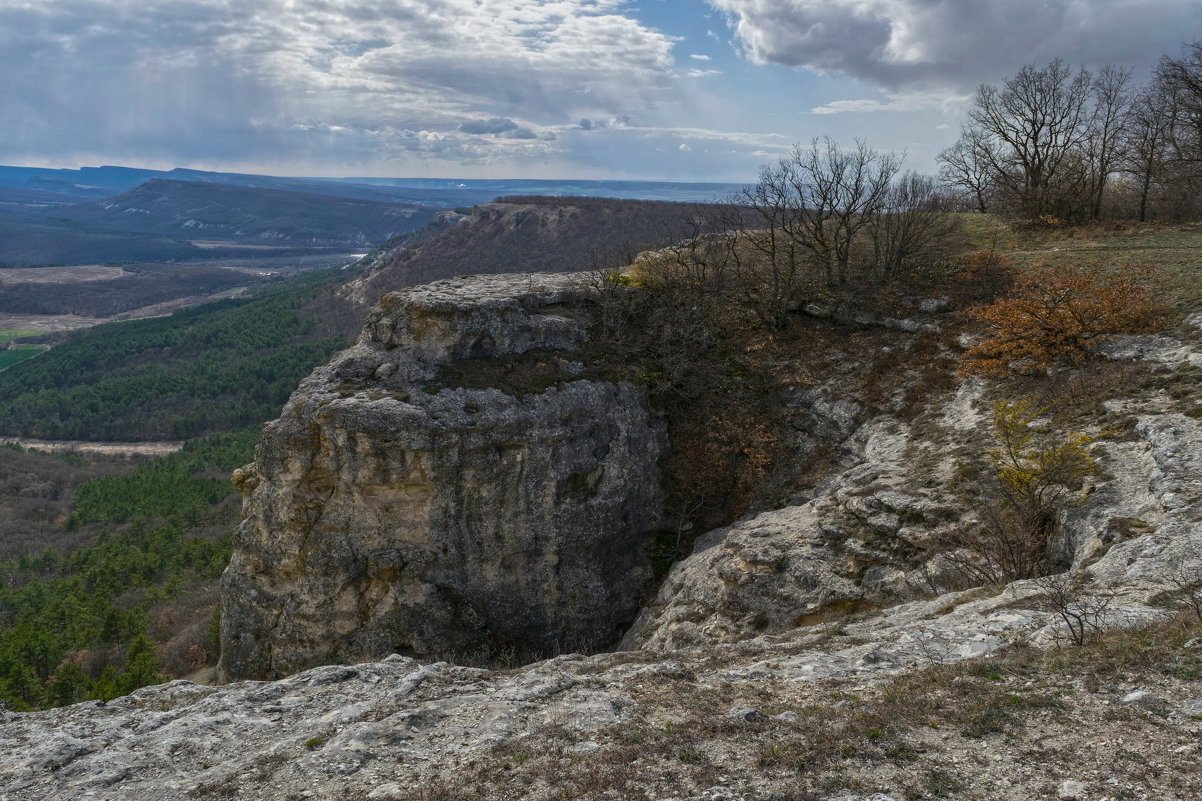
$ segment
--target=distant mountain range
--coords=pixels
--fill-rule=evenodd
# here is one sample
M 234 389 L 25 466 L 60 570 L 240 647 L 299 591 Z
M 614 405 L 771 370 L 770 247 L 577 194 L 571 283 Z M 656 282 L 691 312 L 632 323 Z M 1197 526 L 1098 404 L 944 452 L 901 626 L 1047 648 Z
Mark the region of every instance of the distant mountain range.
M 438 211 L 430 207 L 347 198 L 327 195 L 200 182 L 152 179 L 120 195 L 45 211 L 46 216 L 108 230 L 171 236 L 201 241 L 243 242 L 306 247 L 348 246 L 368 248 L 403 233 L 423 227 L 434 219 Z
M 70 198 L 70 203 L 47 199 L 42 190 L 9 190 L 25 196 L 24 202 L 0 203 L 0 267 L 42 266 L 97 263 L 131 263 L 281 255 L 319 250 L 365 251 L 392 237 L 422 228 L 438 216 L 440 209 L 420 204 L 387 202 L 217 183 L 152 179 L 122 193 L 97 199 Z
M 486 203 L 501 195 L 595 196 L 599 197 L 696 202 L 710 202 L 723 198 L 739 187 L 735 184 L 666 182 L 506 179 L 379 178 L 355 177 L 338 179 L 285 177 L 204 171 L 179 168 L 167 171 L 115 166 L 87 167 L 75 169 L 0 166 L 0 204 L 33 202 L 68 203 L 117 195 L 154 179 L 209 183 L 330 195 L 342 197 L 450 208 Z

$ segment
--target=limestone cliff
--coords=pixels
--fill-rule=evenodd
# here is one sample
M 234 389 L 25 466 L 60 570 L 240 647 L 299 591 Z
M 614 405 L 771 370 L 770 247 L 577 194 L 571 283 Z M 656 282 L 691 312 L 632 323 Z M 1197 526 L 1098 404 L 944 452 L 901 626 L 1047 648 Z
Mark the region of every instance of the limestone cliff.
M 917 575 L 901 552 L 945 526 L 963 525 L 951 487 L 957 449 L 989 427 L 979 385 L 963 384 L 909 422 L 880 415 L 857 425 L 853 408 L 806 395 L 795 404 L 842 444 L 840 467 L 803 502 L 755 515 L 701 538 L 693 555 L 678 564 L 630 637 L 639 650 L 589 655 L 568 654 L 508 671 L 393 656 L 361 664 L 316 667 L 275 682 L 241 682 L 217 689 L 177 680 L 118 699 L 32 713 L 0 712 L 0 800 L 16 801 L 363 798 L 383 801 L 607 799 L 885 801 L 907 798 L 1197 799 L 1202 796 L 1197 754 L 1202 730 L 1202 623 L 1193 615 L 1172 620 L 1174 575 L 1183 565 L 1196 572 L 1202 545 L 1202 421 L 1168 407 L 1169 396 L 1115 398 L 1104 407 L 1109 428 L 1130 416 L 1130 435 L 1100 444 L 1103 470 L 1081 504 L 1066 511 L 1062 547 L 1078 599 L 1059 607 L 1042 578 L 904 600 Z M 373 317 L 360 344 L 309 379 L 265 439 L 255 468 L 243 474 L 249 510 L 227 582 L 226 659 L 261 660 L 263 674 L 324 653 L 331 660 L 393 635 L 403 648 L 428 636 L 432 648 L 535 620 L 568 630 L 567 614 L 604 629 L 603 596 L 627 602 L 633 584 L 597 584 L 597 607 L 555 608 L 580 582 L 561 566 L 582 554 L 616 560 L 575 563 L 613 581 L 626 551 L 582 523 L 550 529 L 584 510 L 635 543 L 636 518 L 657 504 L 650 461 L 660 437 L 628 388 L 577 381 L 515 397 L 492 390 L 435 389 L 471 354 L 567 351 L 581 334 L 568 315 L 573 289 L 542 278 L 522 283 L 447 283 L 391 299 Z M 495 461 L 469 475 L 456 447 L 478 460 L 500 429 L 524 436 L 524 472 Z M 497 593 L 498 603 L 470 607 L 483 619 L 442 615 L 442 585 L 479 604 L 477 590 Z M 585 423 L 612 425 L 609 452 L 599 456 Z M 581 420 L 548 415 L 598 397 L 608 398 Z M 1089 643 L 1071 646 L 1073 615 L 1090 627 Z M 569 477 L 596 462 L 606 467 L 594 482 Z M 562 518 L 540 504 L 562 488 Z M 514 621 L 502 619 L 532 589 L 537 593 Z M 1175 374 L 1191 382 L 1192 347 Z M 1126 634 L 1104 630 L 1164 622 Z M 537 465 L 547 473 L 543 485 L 528 478 Z M 464 402 L 480 406 L 470 428 Z M 377 568 L 391 553 L 393 573 Z
M 657 467 L 663 435 L 636 387 L 574 378 L 580 366 L 565 359 L 587 335 L 570 313 L 586 294 L 568 275 L 508 275 L 445 281 L 386 296 L 368 319 L 358 343 L 301 383 L 278 420 L 267 425 L 254 462 L 236 475 L 246 499 L 231 564 L 223 577 L 222 674 L 228 678 L 276 678 L 315 665 L 383 657 L 392 654 L 481 662 L 573 649 L 594 649 L 616 641 L 636 612 L 649 578 L 643 536 L 658 523 L 662 503 Z M 534 388 L 454 387 L 439 378 L 449 369 L 521 372 L 535 361 L 558 377 Z

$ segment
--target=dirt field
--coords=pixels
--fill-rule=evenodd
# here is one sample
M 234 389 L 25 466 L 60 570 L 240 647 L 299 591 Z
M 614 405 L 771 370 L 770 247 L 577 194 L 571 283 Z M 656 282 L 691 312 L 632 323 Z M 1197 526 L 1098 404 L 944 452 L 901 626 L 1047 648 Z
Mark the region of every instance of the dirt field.
M 70 452 L 122 456 L 134 455 L 155 456 L 164 456 L 181 449 L 184 441 L 142 442 L 100 442 L 43 440 L 20 438 L 3 438 L 0 442 L 15 443 L 23 447 L 50 452 Z
M 122 267 L 111 265 L 73 265 L 75 266 L 29 268 L 6 268 L 0 272 L 0 280 L 4 283 L 61 283 L 116 279 L 128 274 Z
M 72 315 L 39 315 L 17 314 L 0 314 L 0 328 L 30 330 L 45 333 L 76 330 L 93 326 L 108 321 L 101 318 L 83 317 Z

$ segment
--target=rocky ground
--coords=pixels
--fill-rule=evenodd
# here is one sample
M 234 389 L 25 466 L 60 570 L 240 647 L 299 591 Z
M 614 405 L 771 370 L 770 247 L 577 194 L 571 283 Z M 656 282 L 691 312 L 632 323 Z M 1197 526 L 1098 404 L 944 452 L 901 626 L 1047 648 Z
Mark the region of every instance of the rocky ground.
M 906 801 L 913 799 L 1194 799 L 1202 797 L 1202 595 L 1177 580 L 1202 570 L 1202 428 L 1192 332 L 1179 339 L 1126 340 L 1114 355 L 1149 367 L 1138 384 L 1116 386 L 1099 419 L 1082 420 L 1103 436 L 1094 453 L 1103 469 L 1064 515 L 1058 548 L 1071 568 L 1064 578 L 949 591 L 921 548 L 934 531 L 972 521 L 955 488 L 987 422 L 987 387 L 966 383 L 911 420 L 885 415 L 862 421 L 835 401 L 806 400 L 840 441 L 837 467 L 794 505 L 753 515 L 699 539 L 694 554 L 677 565 L 616 653 L 562 656 L 513 670 L 487 670 L 397 656 L 357 665 L 319 667 L 273 682 L 244 681 L 217 688 L 176 681 L 112 701 L 26 714 L 0 712 L 0 801 L 88 799 L 382 799 L 396 801 L 571 799 Z

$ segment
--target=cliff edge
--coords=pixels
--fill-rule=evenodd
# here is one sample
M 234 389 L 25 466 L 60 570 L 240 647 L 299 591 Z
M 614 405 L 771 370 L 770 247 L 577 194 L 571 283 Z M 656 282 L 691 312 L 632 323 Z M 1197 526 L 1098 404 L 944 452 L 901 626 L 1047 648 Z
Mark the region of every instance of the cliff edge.
M 640 391 L 630 384 L 576 379 L 582 367 L 570 358 L 588 334 L 572 310 L 588 296 L 576 277 L 545 274 L 489 276 L 444 281 L 385 296 L 369 317 L 358 343 L 304 380 L 277 420 L 267 425 L 253 463 L 234 476 L 244 495 L 244 518 L 236 533 L 233 559 L 223 578 L 221 675 L 227 679 L 273 679 L 321 664 L 403 655 L 490 664 L 574 649 L 594 649 L 616 642 L 635 615 L 650 578 L 643 537 L 656 526 L 663 506 L 657 468 L 663 436 Z M 526 370 L 555 379 L 514 388 Z

